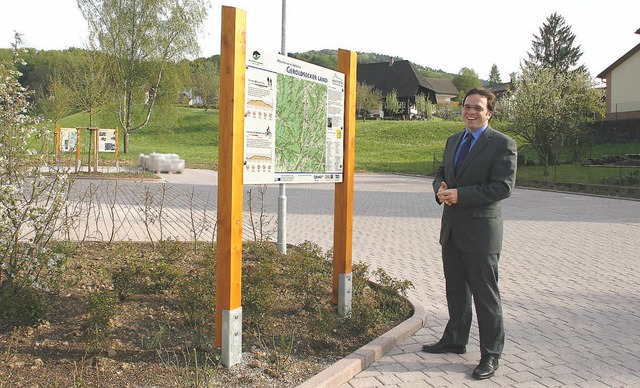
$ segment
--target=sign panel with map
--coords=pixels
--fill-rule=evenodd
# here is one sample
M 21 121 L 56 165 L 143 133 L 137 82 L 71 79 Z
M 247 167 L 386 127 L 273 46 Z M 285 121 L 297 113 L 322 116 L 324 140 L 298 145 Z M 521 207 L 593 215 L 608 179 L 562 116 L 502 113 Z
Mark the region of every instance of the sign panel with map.
M 247 51 L 244 151 L 244 184 L 338 182 L 342 182 L 343 156 L 344 91 L 345 76 L 341 73 L 278 54 L 256 51 Z

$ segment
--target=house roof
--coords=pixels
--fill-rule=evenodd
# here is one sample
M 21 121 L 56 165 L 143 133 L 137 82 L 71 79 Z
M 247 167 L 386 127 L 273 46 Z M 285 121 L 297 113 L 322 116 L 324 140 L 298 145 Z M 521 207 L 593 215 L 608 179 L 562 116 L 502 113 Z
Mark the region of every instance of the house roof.
M 640 51 L 640 44 L 639 44 L 635 46 L 635 47 L 625 54 L 611 65 L 604 70 L 599 74 L 598 73 L 597 78 L 603 79 L 607 77 L 607 73 L 608 74 L 614 69 L 634 55 L 638 52 Z
M 640 43 L 633 48 L 608 67 L 599 74 L 598 73 L 597 78 L 604 79 L 607 77 L 607 74 L 634 55 L 640 51 Z M 640 35 L 640 28 L 635 33 Z
M 421 84 L 439 94 L 448 94 L 457 96 L 459 92 L 451 80 L 447 79 L 435 78 L 428 78 L 418 73 L 418 79 L 422 78 L 426 82 L 426 86 L 422 81 Z
M 358 64 L 357 77 L 359 82 L 363 82 L 376 88 L 386 94 L 394 89 L 397 91 L 398 97 L 408 97 L 416 95 L 421 87 L 431 90 L 439 94 L 446 94 L 457 95 L 458 91 L 451 81 L 447 79 L 428 78 L 419 73 L 414 65 L 407 60 L 393 60 L 389 62 L 362 64 Z
M 487 86 L 487 89 L 494 93 L 499 92 L 504 92 L 512 88 L 513 86 L 512 82 L 507 82 L 503 83 L 499 83 L 494 85 L 491 85 Z

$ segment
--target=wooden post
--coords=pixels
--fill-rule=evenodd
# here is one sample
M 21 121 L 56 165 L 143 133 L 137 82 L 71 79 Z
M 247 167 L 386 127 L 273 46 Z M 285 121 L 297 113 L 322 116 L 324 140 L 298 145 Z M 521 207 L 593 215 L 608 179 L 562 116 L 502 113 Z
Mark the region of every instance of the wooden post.
M 242 212 L 243 206 L 243 158 L 245 93 L 246 39 L 246 12 L 223 5 L 222 10 L 220 73 L 219 142 L 218 173 L 217 261 L 216 274 L 216 346 L 222 346 L 222 364 L 228 367 L 238 363 L 241 357 L 242 334 L 241 317 Z
M 356 117 L 355 113 L 357 53 L 340 49 L 338 53 L 338 71 L 345 74 L 344 138 L 343 173 L 342 182 L 335 185 L 334 220 L 334 248 L 333 271 L 333 286 L 332 303 L 337 304 L 340 315 L 350 315 L 351 307 L 352 240 L 353 224 L 354 163 L 355 159 L 355 137 Z
M 61 129 L 60 125 L 57 125 L 56 128 L 55 147 L 55 151 L 56 163 L 60 163 L 61 149 Z
M 99 141 L 99 129 L 100 128 L 96 127 L 92 130 L 93 135 L 94 147 L 94 172 L 98 173 L 98 169 Z
M 115 162 L 117 170 L 119 166 L 119 158 L 118 160 L 119 154 L 119 133 L 117 125 L 115 128 Z

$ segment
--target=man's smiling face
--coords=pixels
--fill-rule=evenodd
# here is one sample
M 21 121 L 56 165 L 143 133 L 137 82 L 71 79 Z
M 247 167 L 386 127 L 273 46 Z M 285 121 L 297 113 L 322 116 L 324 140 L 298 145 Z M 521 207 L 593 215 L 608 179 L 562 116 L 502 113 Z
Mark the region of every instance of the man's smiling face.
M 487 98 L 478 94 L 472 94 L 466 97 L 462 111 L 462 117 L 466 127 L 471 133 L 481 128 L 487 124 L 493 113 L 487 109 Z

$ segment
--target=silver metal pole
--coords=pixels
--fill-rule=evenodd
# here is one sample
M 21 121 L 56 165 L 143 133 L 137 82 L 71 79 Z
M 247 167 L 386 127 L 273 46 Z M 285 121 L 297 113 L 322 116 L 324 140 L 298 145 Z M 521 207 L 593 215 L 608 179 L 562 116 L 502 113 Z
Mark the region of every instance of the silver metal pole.
M 286 183 L 280 183 L 279 186 L 278 209 L 278 215 L 277 224 L 278 228 L 277 239 L 277 248 L 280 253 L 287 254 L 286 224 L 286 220 L 287 212 L 286 208 L 287 204 L 286 191 Z M 285 42 L 286 30 L 286 0 L 282 0 L 282 20 L 281 43 L 281 55 L 287 55 Z
M 285 254 L 287 253 L 286 230 L 287 201 L 286 194 L 286 184 L 280 182 L 279 186 L 278 209 L 278 219 L 277 248 L 279 252 Z
M 281 41 L 281 54 L 283 55 L 287 55 L 286 48 L 286 43 L 285 45 L 286 39 L 286 0 L 282 0 L 282 20 Z

